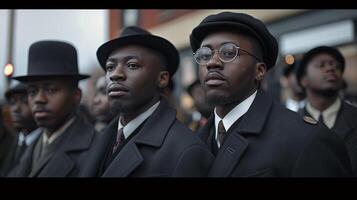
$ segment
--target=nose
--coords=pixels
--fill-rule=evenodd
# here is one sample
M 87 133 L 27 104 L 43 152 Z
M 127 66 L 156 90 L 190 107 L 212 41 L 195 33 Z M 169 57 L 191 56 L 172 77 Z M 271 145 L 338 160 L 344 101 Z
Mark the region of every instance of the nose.
M 11 108 L 12 112 L 16 113 L 20 113 L 21 111 L 21 105 L 19 104 L 22 104 L 18 101 L 16 101 L 14 105 L 11 106 Z
M 208 70 L 214 69 L 218 68 L 221 69 L 223 68 L 223 64 L 219 57 L 218 51 L 214 51 L 211 59 L 207 62 L 206 66 Z
M 37 104 L 43 104 L 47 103 L 47 97 L 45 91 L 43 89 L 39 89 L 39 91 L 37 93 L 34 98 L 34 103 Z
M 96 94 L 93 100 L 93 104 L 96 105 L 98 105 L 100 103 L 100 99 L 98 94 Z
M 120 80 L 122 81 L 126 79 L 125 72 L 124 74 L 123 66 L 119 64 L 115 67 L 115 68 L 109 75 L 109 77 L 110 81 L 117 82 L 115 81 L 120 81 Z

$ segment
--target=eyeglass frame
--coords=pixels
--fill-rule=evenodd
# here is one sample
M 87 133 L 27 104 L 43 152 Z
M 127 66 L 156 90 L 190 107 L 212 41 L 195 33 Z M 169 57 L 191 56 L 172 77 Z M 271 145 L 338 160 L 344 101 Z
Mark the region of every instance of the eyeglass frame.
M 201 47 L 194 52 L 193 55 L 195 62 L 200 65 L 206 65 L 213 57 L 216 52 L 218 53 L 218 56 L 219 60 L 225 63 L 231 62 L 237 58 L 239 51 L 240 50 L 244 52 L 248 55 L 252 56 L 254 58 L 259 62 L 262 62 L 262 60 L 258 58 L 258 57 L 244 49 L 240 47 L 235 44 L 230 42 L 231 43 L 226 43 L 220 46 L 221 47 L 217 50 L 214 50 L 210 48 L 205 46 L 203 47 Z M 224 61 L 219 55 L 219 51 L 223 48 L 222 47 L 227 44 L 231 44 L 237 49 L 236 54 L 232 59 L 228 61 Z M 210 56 L 212 57 L 204 64 L 201 64 L 196 60 L 195 56 L 198 51 L 203 48 L 207 48 L 209 49 L 214 53 Z

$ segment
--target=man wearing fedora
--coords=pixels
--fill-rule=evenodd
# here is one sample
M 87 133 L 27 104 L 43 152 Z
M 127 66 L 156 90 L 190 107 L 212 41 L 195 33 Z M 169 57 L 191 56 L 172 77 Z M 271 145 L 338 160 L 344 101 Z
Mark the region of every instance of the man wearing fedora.
M 339 92 L 343 86 L 343 77 L 342 77 L 345 66 L 345 60 L 342 54 L 336 48 L 327 46 L 319 46 L 308 51 L 304 56 L 297 72 L 297 79 L 299 80 L 299 84 L 306 90 L 307 98 L 307 104 L 301 111 L 301 115 L 307 115 L 322 123 L 343 139 L 347 146 L 351 160 L 354 173 L 357 176 L 357 108 L 343 101 L 339 96 Z
M 12 148 L 10 150 L 7 154 L 6 158 L 2 164 L 1 162 L 1 166 L 2 175 L 6 175 L 11 169 L 17 165 L 20 159 L 27 147 L 37 140 L 40 134 L 39 128 L 37 130 L 37 125 L 32 115 L 30 107 L 28 103 L 27 94 L 27 89 L 25 83 L 19 83 L 12 87 L 5 92 L 5 97 L 7 102 L 10 106 L 12 125 L 16 132 L 15 139 L 12 144 Z
M 219 177 L 247 177 L 251 176 L 266 177 L 308 177 L 351 176 L 350 162 L 344 142 L 326 128 L 309 117 L 302 118 L 298 114 L 287 109 L 278 103 L 274 103 L 270 95 L 260 89 L 260 84 L 267 71 L 273 67 L 276 61 L 278 50 L 277 41 L 271 34 L 263 22 L 249 15 L 241 13 L 224 12 L 206 17 L 198 26 L 194 28 L 190 36 L 190 41 L 195 60 L 199 66 L 199 77 L 206 94 L 207 101 L 215 106 L 214 112 L 208 120 L 207 124 L 197 133 L 216 156 L 208 176 Z
M 80 176 L 125 177 L 171 177 L 194 176 L 205 176 L 213 159 L 213 156 L 202 141 L 180 122 L 176 118 L 176 111 L 168 103 L 166 99 L 160 96 L 161 92 L 168 84 L 169 80 L 175 73 L 179 64 L 179 56 L 175 47 L 166 39 L 153 35 L 147 31 L 138 27 L 132 26 L 123 29 L 119 38 L 107 42 L 100 46 L 97 52 L 97 57 L 106 74 L 107 89 L 111 110 L 116 112 L 117 116 L 107 127 L 92 152 L 91 156 L 86 164 L 87 167 Z
M 29 50 L 28 67 L 28 74 L 25 76 L 18 76 L 13 78 L 17 80 L 26 83 L 29 103 L 33 115 L 38 126 L 42 129 L 40 138 L 27 149 L 19 164 L 8 176 L 12 177 L 70 177 L 77 176 L 82 169 L 82 164 L 89 156 L 88 152 L 92 145 L 96 135 L 93 126 L 84 120 L 77 113 L 77 108 L 81 99 L 81 91 L 78 87 L 78 81 L 89 77 L 90 76 L 78 74 L 77 54 L 76 49 L 71 45 L 65 42 L 59 41 L 40 41 L 31 45 Z

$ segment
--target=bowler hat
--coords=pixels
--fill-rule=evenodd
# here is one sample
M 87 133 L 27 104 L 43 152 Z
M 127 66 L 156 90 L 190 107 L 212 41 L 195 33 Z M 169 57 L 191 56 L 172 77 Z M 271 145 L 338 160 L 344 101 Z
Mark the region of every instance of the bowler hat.
M 306 68 L 308 64 L 311 60 L 313 58 L 317 55 L 322 53 L 326 53 L 331 55 L 341 64 L 342 70 L 343 72 L 345 65 L 345 60 L 342 54 L 336 48 L 327 46 L 320 46 L 310 50 L 306 53 L 304 55 L 299 66 L 298 67 L 296 75 L 299 86 L 300 84 L 301 86 L 300 82 L 304 74 L 305 74 Z
M 5 97 L 8 102 L 9 100 L 11 96 L 11 95 L 16 94 L 22 93 L 26 94 L 27 93 L 27 89 L 25 84 L 20 82 L 21 83 L 16 84 L 15 86 L 8 89 L 5 93 Z
M 32 44 L 29 49 L 28 62 L 28 70 L 26 76 L 21 76 L 13 77 L 13 79 L 24 82 L 40 78 L 63 77 L 70 78 L 75 80 L 79 80 L 84 79 L 90 77 L 87 75 L 83 75 L 78 72 L 77 54 L 76 49 L 72 45 L 65 42 L 59 41 L 39 41 Z
M 102 67 L 105 71 L 105 65 L 108 57 L 112 51 L 120 47 L 127 45 L 133 45 L 131 44 L 141 45 L 156 50 L 162 54 L 166 59 L 168 65 L 167 69 L 171 76 L 173 76 L 177 69 L 179 64 L 179 55 L 177 50 L 172 43 L 165 39 L 161 37 L 153 35 L 149 32 L 139 27 L 134 26 L 130 26 L 123 29 L 120 36 L 117 38 L 109 41 L 103 44 L 98 48 L 97 52 L 97 56 L 98 60 Z
M 276 40 L 272 34 L 270 33 L 265 24 L 261 21 L 249 15 L 242 13 L 225 12 L 221 12 L 221 13 L 210 15 L 205 18 L 198 26 L 194 28 L 190 36 L 190 41 L 191 47 L 194 52 L 199 48 L 203 40 L 209 33 L 216 32 L 220 30 L 235 30 L 249 35 L 257 39 L 262 48 L 263 56 L 263 60 L 266 64 L 268 70 L 274 66 L 277 58 L 278 52 L 278 45 Z

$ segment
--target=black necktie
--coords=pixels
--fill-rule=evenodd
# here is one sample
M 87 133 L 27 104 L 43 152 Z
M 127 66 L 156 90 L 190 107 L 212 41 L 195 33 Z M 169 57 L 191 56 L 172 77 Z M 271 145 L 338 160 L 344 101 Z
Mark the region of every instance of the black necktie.
M 123 132 L 123 128 L 120 128 L 117 133 L 116 141 L 114 145 L 112 150 L 112 154 L 114 154 L 117 149 L 122 145 L 125 139 Z
M 219 144 L 221 145 L 223 144 L 226 132 L 225 128 L 223 124 L 223 122 L 221 119 L 218 125 L 218 136 Z
M 322 113 L 321 113 L 319 117 L 318 121 L 324 125 L 325 126 L 326 126 Z

